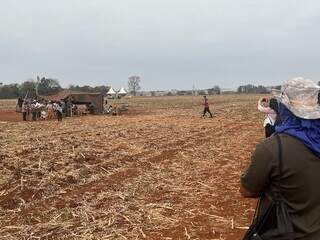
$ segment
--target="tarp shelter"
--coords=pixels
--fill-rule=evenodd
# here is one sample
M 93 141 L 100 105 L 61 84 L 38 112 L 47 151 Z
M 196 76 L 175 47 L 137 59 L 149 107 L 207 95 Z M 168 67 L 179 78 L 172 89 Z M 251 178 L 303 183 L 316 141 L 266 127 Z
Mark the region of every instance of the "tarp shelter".
M 112 97 L 113 98 L 117 97 L 116 96 L 116 93 L 112 87 L 111 87 L 108 92 L 107 95 Z
M 61 101 L 65 101 L 69 98 L 71 97 L 73 105 L 74 104 L 88 104 L 88 105 L 92 104 L 94 107 L 94 112 L 95 114 L 99 114 L 103 113 L 103 111 L 104 97 L 102 93 L 94 93 L 80 92 L 68 90 L 63 90 L 54 95 L 42 96 L 38 96 L 41 98 L 48 101 L 56 102 Z

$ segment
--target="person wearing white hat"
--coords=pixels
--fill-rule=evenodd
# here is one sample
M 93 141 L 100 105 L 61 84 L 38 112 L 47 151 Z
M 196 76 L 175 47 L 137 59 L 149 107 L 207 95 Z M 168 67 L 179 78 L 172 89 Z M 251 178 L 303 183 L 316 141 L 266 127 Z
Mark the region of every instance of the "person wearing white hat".
M 320 182 L 320 107 L 318 101 L 320 87 L 310 80 L 301 78 L 294 78 L 284 82 L 280 92 L 275 96 L 278 101 L 279 107 L 278 112 L 281 123 L 275 127 L 277 133 L 258 144 L 252 157 L 250 165 L 241 177 L 241 183 L 240 192 L 245 197 L 260 198 L 260 206 L 258 212 L 258 217 L 267 209 L 277 192 L 281 192 L 281 196 L 287 207 L 294 232 L 294 239 L 305 240 L 315 240 L 320 239 L 320 193 L 318 185 Z
M 281 92 L 276 95 L 276 97 L 279 101 L 281 103 L 297 117 L 303 119 L 319 119 L 320 117 L 319 93 L 320 87 L 311 80 L 309 79 L 305 79 L 298 77 L 300 78 L 295 78 L 285 81 L 282 87 Z

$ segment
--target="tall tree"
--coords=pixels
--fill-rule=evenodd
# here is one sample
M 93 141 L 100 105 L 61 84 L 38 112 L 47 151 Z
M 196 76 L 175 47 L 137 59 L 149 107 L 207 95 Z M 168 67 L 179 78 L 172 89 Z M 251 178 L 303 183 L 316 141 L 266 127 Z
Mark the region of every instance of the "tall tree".
M 138 90 L 139 91 L 141 89 L 140 84 L 140 77 L 138 76 L 131 76 L 130 78 L 129 76 L 128 87 L 128 88 L 131 94 L 133 94 L 135 97 Z
M 58 80 L 54 79 L 48 78 L 43 77 L 38 83 L 37 87 L 38 89 L 38 94 L 41 95 L 47 95 L 54 94 L 61 90 L 61 87 Z
M 36 97 L 36 82 L 32 80 L 28 80 L 24 82 L 20 85 L 20 95 L 21 97 L 25 97 L 27 94 L 29 98 L 30 96 L 31 98 Z

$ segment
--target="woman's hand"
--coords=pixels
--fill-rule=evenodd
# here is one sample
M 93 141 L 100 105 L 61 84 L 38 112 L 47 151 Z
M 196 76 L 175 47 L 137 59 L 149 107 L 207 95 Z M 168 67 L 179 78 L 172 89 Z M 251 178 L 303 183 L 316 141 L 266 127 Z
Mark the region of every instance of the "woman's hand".
M 268 107 L 269 105 L 269 99 L 267 97 L 263 97 L 259 99 L 258 104 L 259 105 L 264 107 Z

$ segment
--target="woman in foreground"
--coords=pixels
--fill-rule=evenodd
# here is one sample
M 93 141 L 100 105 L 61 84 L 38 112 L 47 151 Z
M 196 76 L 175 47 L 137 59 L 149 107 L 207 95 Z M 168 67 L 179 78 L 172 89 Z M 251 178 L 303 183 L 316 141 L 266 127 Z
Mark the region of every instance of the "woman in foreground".
M 252 157 L 250 165 L 241 178 L 241 185 L 240 192 L 244 197 L 255 198 L 261 198 L 260 206 L 258 210 L 257 219 L 261 216 L 267 208 L 276 192 L 279 180 L 279 186 L 283 200 L 287 207 L 290 219 L 294 232 L 294 239 L 307 240 L 320 240 L 320 192 L 319 188 L 320 178 L 320 109 L 318 102 L 319 87 L 310 80 L 300 78 L 297 78 L 286 81 L 282 87 L 282 93 L 278 96 L 279 108 L 279 113 L 282 123 L 276 127 L 276 134 L 279 135 L 282 145 L 282 173 L 280 178 L 278 172 L 279 154 L 277 140 L 275 135 L 268 138 L 258 145 Z

